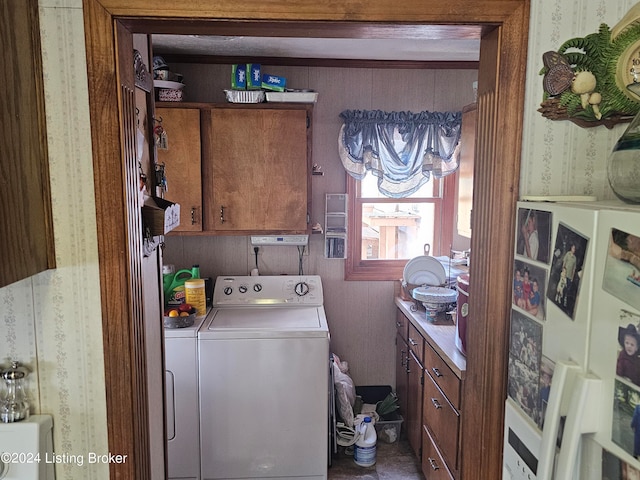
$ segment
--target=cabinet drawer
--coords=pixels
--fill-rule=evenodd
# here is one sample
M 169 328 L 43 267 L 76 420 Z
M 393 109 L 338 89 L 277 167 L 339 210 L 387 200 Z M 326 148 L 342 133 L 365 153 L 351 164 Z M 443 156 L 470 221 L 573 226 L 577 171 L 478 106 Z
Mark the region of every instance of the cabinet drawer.
M 423 448 L 422 461 L 422 471 L 424 476 L 430 480 L 454 480 L 454 478 L 451 474 L 436 445 L 428 432 L 426 427 L 423 426 L 422 433 L 423 438 L 422 443 Z
M 423 363 L 425 369 L 447 397 L 450 403 L 458 410 L 460 410 L 460 399 L 461 381 L 454 373 L 436 351 L 426 342 L 425 349 L 425 359 Z
M 424 385 L 423 422 L 429 429 L 443 457 L 452 470 L 456 470 L 457 466 L 457 456 L 460 418 L 458 412 L 450 406 L 446 398 L 431 378 L 430 376 L 425 376 Z
M 424 339 L 420 333 L 413 324 L 409 323 L 408 330 L 408 335 L 407 342 L 411 350 L 420 363 L 424 365 L 423 359 L 424 357 L 423 350 L 424 352 Z
M 396 311 L 396 325 L 397 333 L 401 335 L 401 336 L 405 342 L 408 340 L 408 330 L 410 322 L 408 318 L 398 309 Z

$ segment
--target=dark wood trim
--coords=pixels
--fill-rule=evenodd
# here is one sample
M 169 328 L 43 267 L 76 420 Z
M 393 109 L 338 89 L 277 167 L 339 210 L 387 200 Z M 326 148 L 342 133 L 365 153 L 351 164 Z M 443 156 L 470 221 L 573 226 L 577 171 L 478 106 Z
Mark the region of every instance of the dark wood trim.
M 133 32 L 152 33 L 155 27 L 186 34 L 194 19 L 236 22 L 241 27 L 243 21 L 266 22 L 265 28 L 281 20 L 289 22 L 335 22 L 350 27 L 361 23 L 375 31 L 378 24 L 396 24 L 400 35 L 404 26 L 430 24 L 459 26 L 478 25 L 483 29 L 479 70 L 479 126 L 488 121 L 492 126 L 478 138 L 476 149 L 480 173 L 474 186 L 475 198 L 471 272 L 471 308 L 474 313 L 469 329 L 475 347 L 469 349 L 467 376 L 473 396 L 467 398 L 470 414 L 465 416 L 463 430 L 462 479 L 473 480 L 481 471 L 483 478 L 501 478 L 502 438 L 508 344 L 510 293 L 509 267 L 512 261 L 514 208 L 518 189 L 530 0 L 464 0 L 408 2 L 393 0 L 372 0 L 366 3 L 356 0 L 328 3 L 276 0 L 266 3 L 255 2 L 239 11 L 237 0 L 207 2 L 160 0 L 83 0 L 86 41 L 100 268 L 109 443 L 109 451 L 134 455 L 126 464 L 110 464 L 111 478 L 136 478 L 134 463 L 147 461 L 149 453 L 144 451 L 145 440 L 130 421 L 133 415 L 132 398 L 140 390 L 128 377 L 135 372 L 129 347 L 133 306 L 129 289 L 127 211 L 124 204 L 123 168 L 118 107 L 118 83 L 114 73 L 117 55 L 114 49 L 114 25 L 119 18 Z
M 89 0 L 83 4 L 86 41 L 92 47 L 88 49 L 87 62 L 91 123 L 94 178 L 96 205 L 100 283 L 102 295 L 101 310 L 103 321 L 103 346 L 104 350 L 108 440 L 109 450 L 127 456 L 128 461 L 120 464 L 110 464 L 110 475 L 112 479 L 136 479 L 136 465 L 142 444 L 135 419 L 134 397 L 140 394 L 139 388 L 131 380 L 138 375 L 132 352 L 132 313 L 133 305 L 129 266 L 129 214 L 125 203 L 124 162 L 121 155 L 125 145 L 121 138 L 119 87 L 116 71 L 117 59 L 115 48 L 115 33 L 111 15 L 97 2 Z
M 343 21 L 316 20 L 312 21 L 296 20 L 288 20 L 273 17 L 269 19 L 257 20 L 240 19 L 236 16 L 229 18 L 190 18 L 177 23 L 173 16 L 163 18 L 144 18 L 122 17 L 120 22 L 140 33 L 155 34 L 178 34 L 232 36 L 278 37 L 380 39 L 436 39 L 441 40 L 480 39 L 482 35 L 494 27 L 490 24 L 464 24 L 456 20 L 449 24 L 441 23 L 424 24 L 411 19 L 400 22 L 383 22 Z
M 258 57 L 198 55 L 163 54 L 161 48 L 155 53 L 162 56 L 168 64 L 182 63 L 205 64 L 229 64 L 258 63 L 271 66 L 298 66 L 321 67 L 356 68 L 395 69 L 466 69 L 477 70 L 479 62 L 469 61 L 420 61 L 398 60 L 366 60 L 344 59 L 318 58 Z

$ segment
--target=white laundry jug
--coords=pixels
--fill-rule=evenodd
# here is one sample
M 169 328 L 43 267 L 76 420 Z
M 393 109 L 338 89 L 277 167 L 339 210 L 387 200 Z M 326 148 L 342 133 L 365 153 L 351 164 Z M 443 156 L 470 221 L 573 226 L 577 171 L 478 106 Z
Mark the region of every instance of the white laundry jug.
M 370 417 L 365 417 L 364 419 L 357 428 L 357 433 L 358 437 L 354 449 L 354 460 L 357 465 L 365 467 L 373 466 L 376 462 L 376 450 L 377 434 Z

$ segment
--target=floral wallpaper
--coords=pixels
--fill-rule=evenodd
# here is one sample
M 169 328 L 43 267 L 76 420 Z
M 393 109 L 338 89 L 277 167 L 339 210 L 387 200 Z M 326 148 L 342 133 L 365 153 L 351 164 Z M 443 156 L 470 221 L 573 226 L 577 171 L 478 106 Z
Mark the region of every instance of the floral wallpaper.
M 46 108 L 57 263 L 58 268 L 0 289 L 0 367 L 7 367 L 11 358 L 23 362 L 31 372 L 28 378 L 28 394 L 33 405 L 32 412 L 52 414 L 54 422 L 54 448 L 57 453 L 80 454 L 107 452 L 107 429 L 97 247 L 82 8 L 82 0 L 40 0 L 40 15 L 45 82 Z M 523 65 L 527 70 L 520 193 L 532 195 L 595 195 L 603 199 L 613 197 L 606 178 L 606 160 L 615 142 L 625 128 L 620 125 L 611 130 L 601 127 L 583 129 L 570 122 L 545 120 L 537 111 L 543 95 L 540 72 L 543 52 L 556 49 L 567 39 L 595 32 L 603 21 L 612 27 L 635 2 L 628 0 L 578 0 L 572 3 L 560 0 L 537 0 L 531 2 L 529 54 Z M 58 478 L 69 480 L 108 479 L 108 465 L 58 464 L 56 468 Z

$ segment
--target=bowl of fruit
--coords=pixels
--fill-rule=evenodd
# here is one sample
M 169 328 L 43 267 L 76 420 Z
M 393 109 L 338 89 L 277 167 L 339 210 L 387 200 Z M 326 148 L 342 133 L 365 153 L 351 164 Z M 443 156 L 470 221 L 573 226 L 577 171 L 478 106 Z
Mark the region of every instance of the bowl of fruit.
M 196 310 L 192 305 L 185 303 L 178 306 L 173 306 L 166 309 L 164 313 L 164 328 L 183 328 L 192 326 L 194 324 L 196 316 Z

